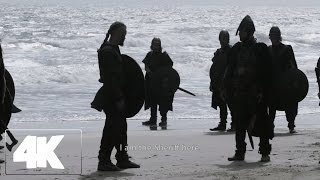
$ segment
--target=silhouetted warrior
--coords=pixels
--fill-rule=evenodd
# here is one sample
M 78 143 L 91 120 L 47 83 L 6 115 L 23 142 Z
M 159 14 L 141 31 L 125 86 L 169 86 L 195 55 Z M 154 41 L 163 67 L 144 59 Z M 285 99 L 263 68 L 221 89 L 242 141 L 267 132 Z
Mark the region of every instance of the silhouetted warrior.
M 4 119 L 4 113 L 3 111 L 4 107 L 4 103 L 6 88 L 5 78 L 4 75 L 5 69 L 3 59 L 2 52 L 2 48 L 0 44 L 0 46 L 0 79 L 0 114 L 1 112 L 0 121 L 0 140 L 1 142 L 2 138 L 1 134 L 6 131 L 4 130 L 6 129 Z M 1 146 L 0 145 L 0 149 L 2 149 L 5 147 Z M 5 161 L 1 160 L 0 159 L 0 163 L 2 163 Z
M 126 26 L 120 22 L 115 22 L 110 26 L 105 39 L 98 52 L 98 57 L 100 73 L 100 82 L 103 83 L 103 96 L 102 98 L 104 103 L 102 107 L 106 115 L 106 119 L 101 141 L 98 159 L 99 159 L 98 170 L 101 171 L 119 171 L 120 169 L 133 168 L 139 168 L 140 166 L 130 161 L 127 152 L 127 124 L 125 112 L 125 106 L 126 102 L 124 92 L 126 81 L 124 77 L 124 72 L 122 59 L 120 50 L 118 46 L 122 46 L 124 42 L 126 34 Z M 116 156 L 117 164 L 113 164 L 110 158 L 114 146 L 117 150 Z M 99 109 L 95 102 L 92 102 L 93 108 Z
M 273 81 L 272 91 L 275 92 L 271 94 L 275 94 L 276 88 L 276 84 L 275 84 L 281 75 L 285 72 L 290 69 L 297 68 L 297 64 L 296 62 L 294 53 L 291 46 L 290 45 L 286 45 L 281 42 L 282 40 L 280 29 L 275 26 L 270 29 L 269 35 L 270 41 L 271 39 L 272 45 L 268 47 L 272 58 L 272 83 Z M 296 133 L 295 129 L 295 119 L 297 115 L 298 111 L 298 103 L 294 103 L 294 104 L 287 105 L 284 108 L 286 114 L 286 118 L 288 122 L 288 126 L 290 134 L 291 133 Z M 270 113 L 270 117 L 273 121 L 275 119 L 277 107 L 278 103 L 277 102 L 279 98 L 275 97 L 271 98 L 271 100 L 272 100 L 269 113 Z
M 145 65 L 146 75 L 145 74 L 146 89 L 145 110 L 151 108 L 151 116 L 149 121 L 142 122 L 143 125 L 150 126 L 156 126 L 157 120 L 157 108 L 158 104 L 161 117 L 161 121 L 158 126 L 167 126 L 167 112 L 173 109 L 172 105 L 174 97 L 174 95 L 166 96 L 162 96 L 158 94 L 153 93 L 151 80 L 152 74 L 161 68 L 166 67 L 173 67 L 173 62 L 169 56 L 166 52 L 162 52 L 161 41 L 159 38 L 153 38 L 151 45 L 151 51 L 147 53 L 147 54 L 143 61 Z
M 320 56 L 317 62 L 317 65 L 315 69 L 316 75 L 318 86 L 319 91 L 318 92 L 318 97 L 320 100 Z M 320 107 L 320 102 L 319 105 Z
M 240 42 L 237 43 L 232 47 L 229 58 L 229 63 L 225 78 L 227 90 L 227 98 L 229 98 L 232 105 L 233 115 L 236 125 L 236 151 L 233 157 L 228 158 L 229 161 L 240 161 L 244 160 L 246 151 L 246 144 L 245 139 L 247 130 L 249 134 L 260 137 L 259 149 L 259 153 L 262 154 L 261 161 L 264 162 L 270 161 L 269 155 L 271 150 L 271 146 L 268 140 L 273 138 L 273 125 L 268 116 L 267 111 L 267 101 L 270 84 L 271 69 L 270 56 L 268 52 L 268 47 L 263 43 L 258 43 L 254 37 L 255 27 L 251 18 L 247 14 L 238 27 L 237 35 L 239 31 Z
M 228 57 L 231 47 L 229 44 L 229 35 L 228 31 L 221 31 L 219 34 L 219 39 L 221 47 L 214 53 L 214 57 L 212 59 L 212 63 L 213 61 L 210 71 L 210 76 L 211 80 L 210 85 L 210 90 L 212 93 L 212 101 L 211 106 L 216 110 L 218 106 L 219 107 L 220 113 L 220 121 L 218 126 L 212 129 L 209 130 L 214 131 L 225 131 L 226 129 L 228 111 L 227 110 L 227 103 L 223 94 L 223 80 L 225 73 L 226 70 Z M 230 123 L 231 127 L 228 131 L 233 131 L 235 130 L 235 126 L 233 122 Z

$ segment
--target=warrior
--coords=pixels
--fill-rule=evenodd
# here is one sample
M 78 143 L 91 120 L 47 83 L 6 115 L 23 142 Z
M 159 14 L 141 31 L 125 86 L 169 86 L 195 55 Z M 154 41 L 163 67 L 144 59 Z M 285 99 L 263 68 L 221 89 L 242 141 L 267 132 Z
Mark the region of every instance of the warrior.
M 272 43 L 273 44 L 269 46 L 269 50 L 272 58 L 272 88 L 273 94 L 277 94 L 277 81 L 282 74 L 291 69 L 297 69 L 297 65 L 292 47 L 290 45 L 286 45 L 282 43 L 281 31 L 278 26 L 273 26 L 270 30 L 269 34 L 269 38 Z M 298 113 L 298 102 L 294 103 L 286 104 L 285 107 L 280 107 L 283 108 L 285 112 L 288 123 L 289 133 L 296 133 L 295 126 L 295 119 Z M 276 114 L 276 110 L 281 110 L 276 107 L 280 104 L 277 102 L 279 99 L 279 97 L 273 96 L 271 99 L 271 104 L 269 112 L 270 114 L 270 118 L 274 121 Z
M 318 86 L 318 90 L 319 88 L 318 93 L 318 97 L 320 100 L 320 56 L 317 62 L 317 67 L 316 65 L 315 70 Z M 320 107 L 320 102 L 319 105 Z
M 5 130 L 5 123 L 3 119 L 4 115 L 3 113 L 5 97 L 6 86 L 4 72 L 5 74 L 5 69 L 3 59 L 2 52 L 2 48 L 0 44 L 0 51 L 1 49 L 0 56 L 0 110 L 1 114 L 0 125 L 0 142 L 3 139 L 1 135 Z M 5 147 L 1 146 L 0 145 L 0 149 L 2 149 Z M 0 163 L 2 163 L 5 161 L 0 160 Z
M 161 40 L 158 38 L 153 38 L 151 44 L 151 51 L 147 53 L 147 54 L 143 61 L 142 61 L 145 65 L 146 74 L 145 77 L 146 96 L 145 99 L 145 110 L 150 109 L 151 113 L 151 117 L 148 121 L 142 122 L 143 125 L 150 126 L 156 126 L 157 120 L 157 109 L 159 104 L 159 109 L 161 117 L 161 121 L 158 125 L 162 127 L 167 127 L 167 113 L 170 109 L 172 112 L 173 108 L 172 105 L 174 97 L 174 94 L 165 95 L 154 93 L 155 92 L 152 81 L 152 76 L 157 72 L 163 70 L 163 68 L 172 68 L 173 62 L 167 53 L 162 51 Z
M 219 39 L 221 47 L 221 48 L 217 49 L 212 60 L 212 65 L 210 71 L 210 80 L 211 78 L 210 86 L 210 90 L 212 93 L 212 100 L 211 107 L 215 109 L 219 106 L 220 114 L 220 121 L 217 127 L 209 130 L 214 131 L 225 131 L 226 129 L 228 110 L 227 103 L 225 100 L 222 89 L 223 89 L 223 80 L 225 73 L 225 69 L 226 71 L 228 57 L 231 47 L 231 45 L 229 45 L 229 35 L 228 31 L 222 30 L 219 34 Z M 230 123 L 231 127 L 226 131 L 235 131 L 235 126 L 233 122 L 233 121 Z M 229 104 L 229 108 L 230 110 L 230 106 Z M 231 113 L 232 115 L 232 110 Z
M 247 130 L 249 135 L 260 137 L 259 149 L 259 153 L 262 154 L 261 161 L 266 162 L 270 161 L 269 155 L 271 151 L 271 146 L 268 140 L 273 138 L 273 125 L 268 116 L 267 105 L 270 83 L 271 83 L 270 76 L 271 67 L 270 58 L 267 46 L 263 43 L 258 43 L 254 37 L 255 27 L 251 17 L 247 15 L 243 19 L 238 28 L 236 35 L 239 33 L 240 41 L 233 46 L 230 52 L 228 68 L 226 72 L 225 81 L 227 98 L 231 103 L 234 118 L 236 125 L 236 132 L 235 136 L 236 140 L 236 148 L 235 155 L 227 159 L 230 161 L 244 161 L 246 150 L 246 144 L 245 139 Z
M 101 143 L 98 157 L 99 161 L 98 166 L 98 171 L 120 171 L 121 169 L 134 168 L 139 168 L 140 165 L 130 161 L 127 151 L 127 131 L 126 108 L 126 102 L 124 90 L 126 83 L 122 58 L 119 46 L 123 46 L 127 31 L 126 30 L 126 25 L 121 22 L 115 22 L 110 26 L 105 39 L 98 51 L 98 58 L 100 73 L 100 77 L 99 82 L 103 83 L 102 87 L 98 92 L 94 101 L 91 103 L 93 108 L 104 111 L 106 115 L 106 119 L 101 140 Z M 117 163 L 115 166 L 110 159 L 112 151 L 115 146 L 117 151 L 116 156 Z

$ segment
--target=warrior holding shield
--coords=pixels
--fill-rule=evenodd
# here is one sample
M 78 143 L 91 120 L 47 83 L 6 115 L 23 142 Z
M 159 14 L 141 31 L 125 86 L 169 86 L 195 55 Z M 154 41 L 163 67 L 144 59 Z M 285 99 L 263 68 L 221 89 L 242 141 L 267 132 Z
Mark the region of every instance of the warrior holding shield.
M 211 78 L 210 86 L 210 90 L 212 93 L 212 100 L 211 107 L 217 110 L 217 107 L 219 107 L 220 113 L 220 121 L 217 127 L 210 129 L 212 131 L 225 131 L 226 129 L 228 110 L 228 105 L 230 110 L 230 104 L 227 105 L 226 99 L 223 94 L 223 80 L 227 66 L 228 61 L 227 63 L 229 53 L 231 49 L 231 45 L 229 45 L 229 35 L 228 31 L 222 30 L 219 34 L 219 39 L 221 47 L 214 53 L 214 57 L 212 58 L 212 62 L 213 62 L 210 69 L 210 80 Z M 232 120 L 231 124 L 230 122 L 231 127 L 227 131 L 231 132 L 236 130 L 235 129 L 235 125 Z M 232 110 L 231 112 L 231 117 L 232 115 Z
M 7 69 L 5 69 L 3 58 L 1 44 L 0 47 L 0 140 L 1 142 L 2 138 L 1 134 L 5 132 L 7 129 L 7 133 L 9 137 L 12 141 L 13 143 L 11 144 L 12 148 L 16 143 L 17 145 L 17 140 L 13 137 L 7 127 L 10 121 L 12 113 L 17 113 L 21 111 L 20 109 L 16 107 L 13 103 L 15 96 L 15 88 L 12 76 L 11 75 Z M 0 150 L 1 149 L 5 148 L 2 146 L 0 146 Z M 0 162 L 1 164 L 1 159 Z
M 297 69 L 297 65 L 294 53 L 290 45 L 286 45 L 282 43 L 281 31 L 278 26 L 274 26 L 270 29 L 269 36 L 272 43 L 273 44 L 269 46 L 269 50 L 272 58 L 272 87 L 273 95 L 271 99 L 271 104 L 269 112 L 270 114 L 270 119 L 275 120 L 276 110 L 284 110 L 285 112 L 288 123 L 289 133 L 296 133 L 295 126 L 295 119 L 297 115 L 298 111 L 298 102 L 286 102 L 289 100 L 285 100 L 281 102 L 278 101 L 284 98 L 280 93 L 284 90 L 279 87 L 286 82 L 280 82 L 284 78 L 280 78 L 288 71 L 293 69 Z M 294 89 L 289 90 L 294 92 Z M 289 92 L 282 92 L 285 93 L 291 93 Z M 288 80 L 288 78 L 285 79 Z
M 143 61 L 145 65 L 146 74 L 145 77 L 146 97 L 145 104 L 145 110 L 151 108 L 151 116 L 149 120 L 141 123 L 144 125 L 149 126 L 156 126 L 157 120 L 157 110 L 158 104 L 161 117 L 161 121 L 158 125 L 162 127 L 167 127 L 167 112 L 173 109 L 172 105 L 175 91 L 179 88 L 180 79 L 178 73 L 172 68 L 173 62 L 169 56 L 166 52 L 162 52 L 161 41 L 159 38 L 153 38 L 151 45 L 151 50 L 146 56 Z
M 126 59 L 124 59 L 120 52 L 119 45 L 122 46 L 124 42 L 127 31 L 126 30 L 126 25 L 121 22 L 115 22 L 110 26 L 105 39 L 98 51 L 98 57 L 100 73 L 100 81 L 103 85 L 98 92 L 94 100 L 91 104 L 91 107 L 99 111 L 103 110 L 106 115 L 105 125 L 103 131 L 99 153 L 98 157 L 99 161 L 98 168 L 99 171 L 120 171 L 121 169 L 134 168 L 139 168 L 140 165 L 130 161 L 127 151 L 127 114 L 128 98 L 125 90 L 128 84 L 126 75 L 125 64 Z M 113 164 L 110 158 L 112 151 L 115 146 L 117 151 L 116 155 L 117 165 Z

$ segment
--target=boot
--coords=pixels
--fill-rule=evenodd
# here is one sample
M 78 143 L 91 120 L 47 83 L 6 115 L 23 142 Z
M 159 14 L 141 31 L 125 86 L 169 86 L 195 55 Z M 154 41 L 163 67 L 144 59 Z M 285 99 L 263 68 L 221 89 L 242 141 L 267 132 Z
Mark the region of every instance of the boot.
M 128 156 L 127 152 L 121 151 L 122 152 L 118 152 L 116 153 L 117 165 L 116 163 L 117 167 L 118 167 L 122 169 L 135 168 L 140 168 L 140 165 L 137 164 L 129 160 L 129 156 Z
M 297 133 L 297 131 L 293 128 L 289 128 L 289 133 L 292 134 Z
M 121 168 L 121 169 L 136 168 L 140 168 L 140 165 L 137 164 L 129 160 L 124 160 L 120 161 L 117 161 L 117 167 Z
M 142 125 L 147 126 L 152 126 L 156 125 L 157 118 L 155 117 L 150 117 L 149 121 L 142 122 Z
M 166 116 L 162 116 L 161 121 L 159 124 L 159 126 L 164 127 L 168 126 L 167 125 L 167 117 Z
M 226 129 L 226 125 L 227 124 L 223 123 L 220 122 L 217 127 L 210 129 L 210 131 L 225 131 Z
M 228 129 L 227 128 L 227 132 L 235 132 L 236 130 L 235 126 L 234 125 L 230 125 L 232 126 Z
M 147 126 L 156 126 L 157 118 L 157 105 L 151 105 L 150 110 L 151 117 L 150 117 L 149 121 L 142 122 L 142 125 Z
M 260 162 L 270 162 L 270 156 L 267 154 L 262 154 L 262 156 Z
M 98 156 L 98 159 L 99 161 L 97 170 L 100 171 L 120 171 L 120 168 L 119 168 L 113 164 L 110 158 L 112 151 L 113 147 L 114 147 L 113 145 L 109 145 L 101 144 Z
M 228 160 L 229 161 L 243 161 L 245 158 L 245 153 L 242 153 L 236 152 L 234 156 L 233 157 L 229 157 Z
M 112 163 L 111 160 L 107 160 L 109 161 L 99 161 L 98 166 L 98 171 L 121 171 L 121 169 Z
M 297 133 L 296 129 L 295 131 L 295 127 L 294 120 L 293 122 L 289 122 L 288 124 L 289 132 L 290 134 Z

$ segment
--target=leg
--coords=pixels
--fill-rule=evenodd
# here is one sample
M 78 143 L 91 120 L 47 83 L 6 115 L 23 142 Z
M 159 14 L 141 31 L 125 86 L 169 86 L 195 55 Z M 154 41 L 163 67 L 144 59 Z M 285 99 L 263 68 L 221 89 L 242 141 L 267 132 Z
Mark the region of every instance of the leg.
M 236 123 L 234 119 L 236 119 L 234 117 L 234 113 L 230 105 L 229 108 L 231 116 L 231 120 L 230 125 L 231 127 L 226 131 L 230 132 L 234 132 L 236 129 Z
M 220 121 L 217 127 L 216 127 L 212 129 L 209 130 L 213 131 L 225 131 L 226 129 L 227 117 L 228 111 L 227 113 L 227 108 L 226 104 L 221 104 L 223 105 L 219 105 L 220 115 Z
M 270 155 L 269 157 L 272 147 L 270 143 L 269 144 L 269 139 L 266 137 L 260 137 L 259 149 L 259 153 L 262 155 L 261 160 L 261 162 L 269 162 L 270 160 Z
M 227 122 L 227 114 L 228 116 L 227 105 L 226 104 L 222 104 L 219 106 L 220 112 L 220 122 L 224 124 L 228 123 Z
M 296 133 L 295 129 L 294 131 L 295 125 L 295 119 L 298 112 L 298 104 L 293 104 L 295 105 L 292 105 L 287 108 L 286 109 L 285 111 L 287 120 L 288 122 L 288 127 L 290 131 L 290 133 Z
M 149 121 L 142 122 L 142 125 L 151 126 L 156 125 L 157 119 L 157 104 L 152 104 L 150 108 L 151 117 L 150 117 Z
M 127 144 L 128 146 L 127 139 L 127 124 L 126 117 L 122 115 L 120 115 L 118 121 L 119 119 L 119 132 L 120 132 L 119 136 L 119 140 L 117 145 L 115 146 L 117 150 L 116 157 L 117 162 L 117 166 L 122 169 L 135 168 L 140 168 L 140 165 L 137 164 L 129 160 L 129 156 L 127 152 Z
M 159 102 L 159 110 L 162 117 L 161 118 L 161 123 L 159 123 L 159 127 L 160 126 L 166 127 L 167 125 L 167 114 L 170 109 L 172 112 L 173 108 L 172 105 L 174 96 L 172 95 L 170 96 L 161 97 L 161 100 Z
M 118 120 L 116 112 L 107 112 L 105 109 L 104 111 L 106 114 L 106 119 L 101 140 L 100 148 L 98 157 L 99 161 L 98 168 L 99 171 L 119 171 L 120 169 L 112 163 L 110 158 L 113 148 L 117 142 L 119 138 L 118 135 L 119 130 L 117 124 L 117 120 Z
M 128 159 L 127 148 L 127 123 L 126 118 L 122 116 L 123 117 L 119 118 L 119 128 L 120 132 L 119 137 L 119 141 L 117 145 L 115 146 L 117 150 L 116 157 L 117 161 L 126 160 Z
M 167 112 L 169 111 L 165 110 L 161 110 L 160 112 L 161 116 L 161 123 L 160 121 L 159 126 L 163 127 L 167 126 Z
M 248 127 L 249 123 L 249 111 L 248 106 L 246 102 L 247 100 L 244 98 L 240 98 L 236 103 L 233 110 L 234 110 L 234 117 L 236 121 L 236 132 L 235 136 L 236 142 L 236 152 L 234 156 L 230 158 L 227 159 L 230 161 L 240 161 L 244 160 L 244 158 L 246 151 L 246 144 L 245 140 L 246 136 L 246 131 Z

